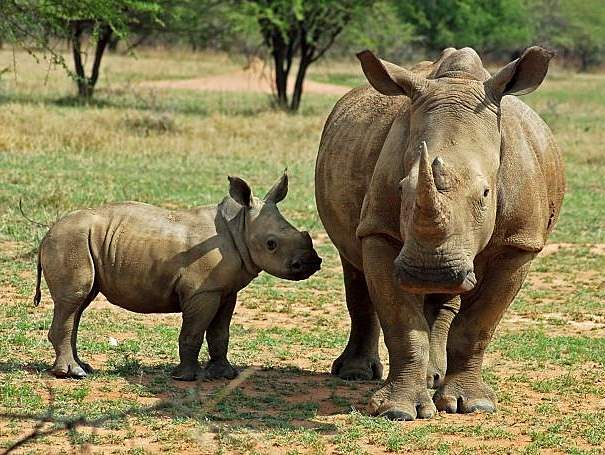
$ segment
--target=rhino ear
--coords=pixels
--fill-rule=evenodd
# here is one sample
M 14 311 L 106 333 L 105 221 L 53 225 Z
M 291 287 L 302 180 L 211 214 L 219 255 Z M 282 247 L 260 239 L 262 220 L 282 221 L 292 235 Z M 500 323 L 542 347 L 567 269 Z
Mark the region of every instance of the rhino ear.
M 530 93 L 540 86 L 546 75 L 550 61 L 554 55 L 554 53 L 538 46 L 534 46 L 525 50 L 520 57 L 507 65 L 484 83 L 487 90 L 499 101 L 505 95 L 522 95 Z
M 404 95 L 412 98 L 416 93 L 422 90 L 428 83 L 426 79 L 410 71 L 389 62 L 378 59 L 372 52 L 366 50 L 357 54 L 357 58 L 360 60 L 363 71 L 370 84 L 379 92 L 385 95 L 392 96 L 397 96 Z
M 285 169 L 282 176 L 274 185 L 269 191 L 264 198 L 265 202 L 271 202 L 276 204 L 282 201 L 286 197 L 288 190 L 288 180 L 287 169 Z
M 240 178 L 236 177 L 228 176 L 229 184 L 229 193 L 231 197 L 238 203 L 243 206 L 249 208 L 252 206 L 252 192 L 250 187 L 247 182 Z

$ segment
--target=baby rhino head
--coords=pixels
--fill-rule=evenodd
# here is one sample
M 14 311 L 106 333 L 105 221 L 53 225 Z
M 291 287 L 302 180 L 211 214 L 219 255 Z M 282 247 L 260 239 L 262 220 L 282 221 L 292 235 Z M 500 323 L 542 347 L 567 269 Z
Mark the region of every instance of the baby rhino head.
M 243 238 L 249 252 L 251 261 L 259 268 L 275 276 L 291 280 L 304 280 L 320 269 L 321 259 L 313 248 L 311 237 L 308 232 L 298 230 L 283 217 L 276 205 L 286 197 L 288 190 L 288 177 L 285 171 L 282 176 L 262 199 L 253 196 L 250 186 L 243 179 L 236 177 L 229 177 L 230 186 L 229 191 L 231 198 L 241 206 L 244 212 L 241 226 Z

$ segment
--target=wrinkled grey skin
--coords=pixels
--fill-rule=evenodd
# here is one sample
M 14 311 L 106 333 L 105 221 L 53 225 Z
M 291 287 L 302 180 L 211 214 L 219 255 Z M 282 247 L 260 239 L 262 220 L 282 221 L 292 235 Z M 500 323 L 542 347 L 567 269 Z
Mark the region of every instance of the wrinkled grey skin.
M 350 339 L 343 353 L 334 363 L 332 372 L 346 379 L 382 377 L 382 368 L 378 356 L 378 338 L 381 327 L 389 353 L 390 370 L 384 385 L 374 395 L 369 405 L 371 413 L 401 420 L 432 417 L 437 409 L 452 412 L 495 411 L 496 395 L 481 379 L 482 357 L 500 318 L 521 287 L 534 256 L 542 249 L 558 218 L 565 187 L 561 156 L 549 129 L 534 111 L 514 96 L 534 91 L 545 77 L 552 54 L 539 47 L 528 48 L 522 56 L 491 76 L 473 49 L 446 49 L 436 62 L 422 62 L 411 70 L 380 60 L 367 51 L 358 55 L 370 86 L 354 89 L 337 102 L 324 127 L 316 165 L 316 201 L 321 220 L 340 254 L 343 267 L 347 305 L 351 318 Z M 426 387 L 437 389 L 432 401 Z
M 80 360 L 76 350 L 77 330 L 82 313 L 100 291 L 114 305 L 139 313 L 163 313 L 182 312 L 183 321 L 179 339 L 180 363 L 173 373 L 173 378 L 183 380 L 233 378 L 237 373 L 227 359 L 230 321 L 235 307 L 237 293 L 263 270 L 273 275 L 290 280 L 304 280 L 320 269 L 321 260 L 313 248 L 311 238 L 307 232 L 299 232 L 282 217 L 276 204 L 285 198 L 289 186 L 286 173 L 262 200 L 254 197 L 247 183 L 236 177 L 230 177 L 229 195 L 218 206 L 198 207 L 187 210 L 172 211 L 137 202 L 118 203 L 71 213 L 52 226 L 40 245 L 35 304 L 40 302 L 40 275 L 42 270 L 54 303 L 54 316 L 48 336 L 57 354 L 52 373 L 58 377 L 83 378 L 91 371 L 90 366 Z M 205 368 L 200 367 L 198 356 L 205 334 L 210 358 Z

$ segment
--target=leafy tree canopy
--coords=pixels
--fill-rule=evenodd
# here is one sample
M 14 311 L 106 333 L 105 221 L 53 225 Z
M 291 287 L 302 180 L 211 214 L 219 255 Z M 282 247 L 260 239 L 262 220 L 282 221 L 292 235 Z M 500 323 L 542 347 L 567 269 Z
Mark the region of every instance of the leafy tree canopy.
M 271 53 L 275 67 L 276 95 L 279 106 L 295 111 L 299 108 L 303 87 L 303 83 L 308 67 L 324 55 L 351 20 L 361 14 L 375 2 L 369 0 L 244 0 L 241 4 L 240 14 L 245 18 L 253 18 L 258 23 L 264 43 Z M 287 80 L 296 59 L 298 68 L 293 90 L 289 101 Z
M 531 25 L 525 4 L 520 0 L 411 0 L 404 2 L 395 2 L 401 18 L 415 26 L 417 32 L 423 39 L 427 47 L 435 52 L 447 47 L 459 47 L 470 46 L 482 52 L 505 51 L 527 46 L 531 39 Z

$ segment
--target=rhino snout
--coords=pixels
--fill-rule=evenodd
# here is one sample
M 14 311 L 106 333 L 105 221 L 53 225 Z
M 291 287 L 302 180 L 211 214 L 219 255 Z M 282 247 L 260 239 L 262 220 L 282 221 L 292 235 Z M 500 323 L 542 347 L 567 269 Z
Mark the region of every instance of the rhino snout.
M 467 292 L 471 290 L 475 287 L 477 280 L 471 264 L 466 264 L 465 261 L 458 261 L 445 265 L 436 265 L 432 267 L 411 265 L 408 261 L 398 258 L 395 262 L 395 276 L 402 288 L 408 292 L 421 294 L 432 293 L 457 294 Z
M 290 261 L 289 266 L 290 271 L 294 280 L 299 280 L 306 279 L 321 268 L 322 259 L 317 254 L 314 250 L 311 250 L 298 255 Z

